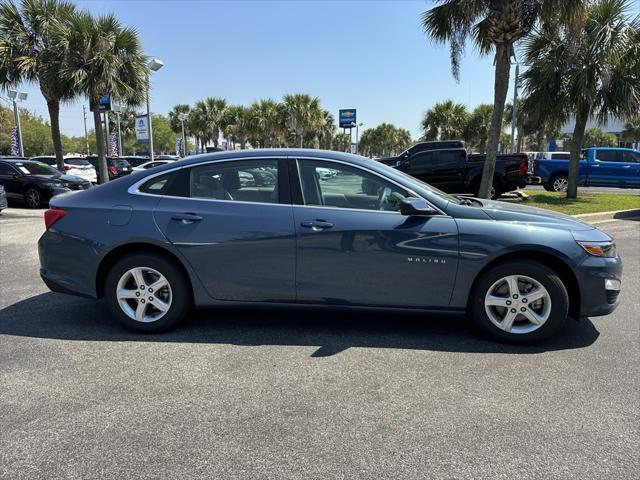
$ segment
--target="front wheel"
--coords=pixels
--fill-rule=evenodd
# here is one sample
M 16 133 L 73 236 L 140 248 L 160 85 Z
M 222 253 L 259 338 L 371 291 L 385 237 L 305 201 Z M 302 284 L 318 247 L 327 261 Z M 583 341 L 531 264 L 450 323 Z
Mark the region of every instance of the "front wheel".
M 183 271 L 172 262 L 153 254 L 131 254 L 120 259 L 112 268 L 107 276 L 105 284 L 105 299 L 111 312 L 123 325 L 132 330 L 148 333 L 155 333 L 170 330 L 185 318 L 188 313 L 191 303 L 190 283 Z
M 23 197 L 25 205 L 29 208 L 35 209 L 40 207 L 42 203 L 42 197 L 41 192 L 37 188 L 31 187 L 25 191 Z
M 568 294 L 565 286 L 554 270 L 539 262 L 523 260 L 504 263 L 491 268 L 480 277 L 474 289 L 470 301 L 470 308 L 473 319 L 479 327 L 496 339 L 507 343 L 524 344 L 535 343 L 550 337 L 558 331 L 567 318 L 569 306 Z

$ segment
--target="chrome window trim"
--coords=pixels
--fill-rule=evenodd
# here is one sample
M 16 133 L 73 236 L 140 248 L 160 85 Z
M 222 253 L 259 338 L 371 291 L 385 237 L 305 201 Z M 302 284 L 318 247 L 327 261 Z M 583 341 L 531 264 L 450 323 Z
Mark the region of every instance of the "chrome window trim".
M 227 200 L 177 196 L 157 194 L 145 192 L 140 192 L 139 189 L 142 185 L 156 177 L 178 171 L 183 169 L 215 163 L 223 163 L 235 161 L 266 160 L 291 159 L 296 160 L 296 170 L 297 168 L 297 160 L 304 159 L 314 160 L 344 164 L 353 168 L 360 169 L 370 173 L 407 191 L 414 196 L 424 200 L 442 216 L 451 217 L 449 215 L 425 198 L 406 186 L 398 182 L 370 169 L 344 161 L 313 156 L 289 155 L 285 156 L 267 156 L 245 157 L 209 160 L 199 163 L 195 163 L 187 165 L 181 165 L 146 176 L 133 184 L 127 189 L 127 193 L 134 195 L 169 198 L 175 199 L 246 204 L 259 205 L 268 205 L 290 207 L 323 208 L 364 212 L 377 212 L 390 213 L 403 215 L 399 212 L 364 209 L 355 209 L 338 207 L 305 205 L 301 205 L 267 202 L 251 202 L 236 200 Z M 298 181 L 300 181 L 300 177 L 298 173 Z

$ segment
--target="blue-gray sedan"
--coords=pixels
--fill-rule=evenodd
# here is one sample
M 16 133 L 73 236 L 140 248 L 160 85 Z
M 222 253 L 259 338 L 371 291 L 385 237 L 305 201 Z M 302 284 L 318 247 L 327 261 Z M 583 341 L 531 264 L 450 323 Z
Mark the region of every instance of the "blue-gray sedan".
M 299 304 L 329 306 L 417 309 L 432 313 L 467 313 L 481 328 L 499 340 L 520 343 L 537 341 L 556 333 L 568 317 L 607 315 L 617 307 L 622 265 L 611 238 L 594 227 L 573 218 L 543 210 L 494 201 L 453 197 L 387 166 L 359 156 L 327 151 L 275 149 L 206 154 L 129 176 L 91 190 L 55 196 L 45 216 L 46 230 L 39 242 L 41 275 L 50 290 L 104 299 L 115 317 L 128 327 L 145 333 L 167 330 L 185 318 L 191 306 L 242 304 Z

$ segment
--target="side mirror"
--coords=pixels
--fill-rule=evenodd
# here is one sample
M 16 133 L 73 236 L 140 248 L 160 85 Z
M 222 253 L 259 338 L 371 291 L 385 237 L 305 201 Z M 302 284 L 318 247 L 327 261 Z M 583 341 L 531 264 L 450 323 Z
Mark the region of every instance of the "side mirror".
M 428 217 L 440 214 L 439 212 L 429 205 L 429 203 L 423 199 L 413 197 L 409 197 L 402 200 L 400 206 L 400 214 L 408 216 L 417 216 Z

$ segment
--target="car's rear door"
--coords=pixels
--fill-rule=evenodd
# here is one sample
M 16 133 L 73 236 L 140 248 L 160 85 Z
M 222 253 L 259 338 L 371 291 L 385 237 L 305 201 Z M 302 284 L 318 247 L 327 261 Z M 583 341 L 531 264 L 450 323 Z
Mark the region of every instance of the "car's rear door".
M 182 169 L 169 195 L 162 196 L 154 212 L 156 223 L 165 236 L 182 254 L 196 272 L 210 295 L 217 300 L 284 302 L 295 301 L 295 237 L 292 206 L 290 202 L 286 159 L 268 158 L 210 162 Z
M 307 159 L 302 158 L 292 162 L 292 179 L 297 247 L 296 280 L 298 302 L 340 305 L 359 305 L 439 308 L 449 305 L 458 263 L 458 234 L 455 219 L 445 215 L 422 218 L 405 216 L 399 213 L 399 200 L 412 194 L 400 186 L 364 169 L 336 161 Z M 317 168 L 330 168 L 338 172 L 334 177 L 322 179 Z M 377 185 L 365 193 L 361 187 L 365 179 L 368 185 Z
M 623 166 L 621 150 L 609 149 L 594 149 L 594 158 L 589 167 L 589 185 L 598 186 L 608 186 L 612 187 L 623 186 L 625 182 L 625 178 L 630 171 Z

